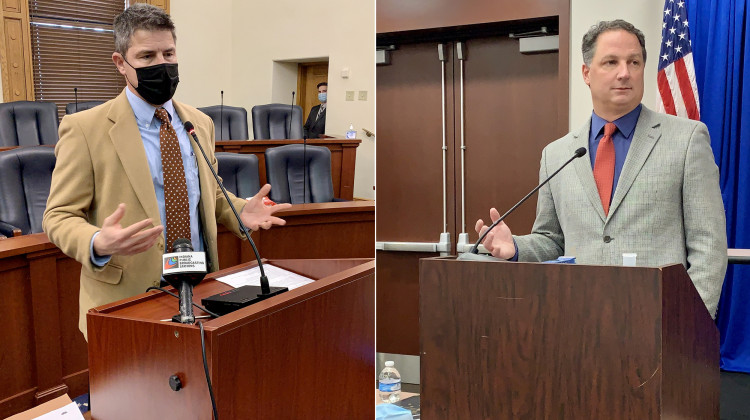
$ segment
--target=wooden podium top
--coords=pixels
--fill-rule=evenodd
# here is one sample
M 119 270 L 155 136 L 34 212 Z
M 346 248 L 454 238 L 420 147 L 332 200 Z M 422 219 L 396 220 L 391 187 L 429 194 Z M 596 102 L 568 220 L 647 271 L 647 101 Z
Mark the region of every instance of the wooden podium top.
M 216 146 L 235 146 L 239 145 L 258 146 L 276 146 L 288 144 L 303 144 L 305 139 L 258 139 L 256 140 L 220 140 L 215 142 Z M 334 144 L 339 145 L 358 145 L 363 141 L 359 139 L 325 138 L 319 139 L 307 139 L 306 142 L 309 145 L 330 145 Z
M 206 330 L 229 324 L 239 319 L 255 319 L 264 315 L 270 310 L 278 310 L 279 306 L 291 305 L 312 293 L 324 292 L 334 286 L 341 280 L 353 275 L 374 272 L 374 260 L 362 258 L 350 259 L 323 260 L 319 259 L 303 260 L 262 260 L 264 264 L 273 265 L 316 280 L 315 282 L 292 290 L 215 319 L 203 319 Z M 103 314 L 119 318 L 164 323 L 179 311 L 178 301 L 174 297 L 157 290 L 153 290 L 134 297 L 91 309 L 89 314 Z M 201 299 L 233 289 L 233 287 L 215 279 L 258 266 L 257 261 L 252 261 L 212 273 L 208 274 L 204 280 L 194 288 L 194 301 L 199 303 Z M 203 311 L 195 307 L 195 316 L 208 315 Z M 178 291 L 169 285 L 166 289 L 178 294 Z M 173 325 L 183 327 L 182 323 Z M 194 324 L 186 326 L 196 328 Z

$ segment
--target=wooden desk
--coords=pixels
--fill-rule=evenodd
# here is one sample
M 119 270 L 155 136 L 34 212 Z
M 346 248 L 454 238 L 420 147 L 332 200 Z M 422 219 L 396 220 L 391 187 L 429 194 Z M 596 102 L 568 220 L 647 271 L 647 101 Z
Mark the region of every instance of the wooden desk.
M 328 147 L 331 152 L 331 165 L 334 197 L 349 200 L 353 200 L 353 192 L 356 157 L 356 150 L 362 140 L 357 139 L 330 139 L 307 139 L 307 145 Z M 216 152 L 252 153 L 258 157 L 260 181 L 262 186 L 266 181 L 266 170 L 264 153 L 267 148 L 293 144 L 303 144 L 303 140 L 240 140 L 216 141 Z
M 0 240 L 0 287 L 3 291 L 3 303 L 0 307 L 0 317 L 5 323 L 0 336 L 0 418 L 4 418 L 66 393 L 73 397 L 86 393 L 88 389 L 88 357 L 86 343 L 78 329 L 78 303 L 80 264 L 65 255 L 41 233 Z M 287 221 L 287 225 L 252 234 L 262 252 L 269 258 L 341 258 L 374 256 L 374 202 L 369 201 L 297 205 L 279 214 Z M 228 231 L 220 230 L 218 240 L 221 265 L 227 267 L 252 260 L 250 247 Z
M 374 241 L 375 206 L 374 201 L 352 201 L 295 205 L 290 209 L 278 212 L 277 216 L 286 220 L 286 226 L 253 232 L 251 236 L 263 257 L 278 259 L 313 258 L 375 258 Z M 249 242 L 239 238 L 222 226 L 219 226 L 218 238 L 221 267 L 228 267 L 255 259 Z
M 353 200 L 353 193 L 356 157 L 356 150 L 360 143 L 361 139 L 340 139 L 328 138 L 324 139 L 307 139 L 307 145 L 328 147 L 331 152 L 331 166 L 334 197 L 349 200 Z M 264 152 L 267 148 L 293 144 L 303 144 L 303 140 L 240 140 L 216 141 L 215 152 L 227 152 L 249 154 L 254 154 L 258 157 L 260 182 L 262 186 L 266 181 L 266 172 Z M 0 152 L 17 148 L 18 146 L 0 147 Z

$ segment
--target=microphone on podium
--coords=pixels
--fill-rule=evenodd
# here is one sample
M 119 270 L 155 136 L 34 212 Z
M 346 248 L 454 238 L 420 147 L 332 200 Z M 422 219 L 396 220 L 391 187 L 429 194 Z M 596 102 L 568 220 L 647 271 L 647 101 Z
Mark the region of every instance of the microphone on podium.
M 202 155 L 227 201 L 236 218 L 241 229 L 251 246 L 257 261 L 261 276 L 260 279 L 260 287 L 254 286 L 242 286 L 253 290 L 250 294 L 257 297 L 254 301 L 263 300 L 289 290 L 285 287 L 270 287 L 258 250 L 247 229 L 240 217 L 218 175 L 212 165 L 198 139 L 193 124 L 189 121 L 185 121 L 184 126 L 185 130 L 191 137 L 200 150 Z
M 485 261 L 493 261 L 497 260 L 495 257 L 482 255 L 478 255 L 478 248 L 489 232 L 501 222 L 518 207 L 555 176 L 572 161 L 585 155 L 587 152 L 585 147 L 580 147 L 575 151 L 573 156 L 569 159 L 559 168 L 531 191 L 497 220 L 491 224 L 479 238 L 469 251 L 460 255 L 457 259 L 460 260 Z
M 179 307 L 180 313 L 172 318 L 173 321 L 185 324 L 193 324 L 195 321 L 192 305 L 193 297 L 193 287 L 202 281 L 207 273 L 206 257 L 204 252 L 195 252 L 190 240 L 181 238 L 174 241 L 171 253 L 167 253 L 163 255 L 163 276 L 165 280 L 179 291 Z

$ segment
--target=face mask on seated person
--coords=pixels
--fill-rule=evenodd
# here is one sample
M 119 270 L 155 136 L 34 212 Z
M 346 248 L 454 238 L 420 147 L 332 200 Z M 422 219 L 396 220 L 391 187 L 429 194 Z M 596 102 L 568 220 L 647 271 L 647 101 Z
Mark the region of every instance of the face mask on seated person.
M 178 63 L 164 63 L 146 67 L 136 68 L 130 65 L 135 69 L 138 81 L 138 85 L 135 89 L 142 98 L 153 105 L 162 105 L 172 98 L 179 82 L 178 67 Z

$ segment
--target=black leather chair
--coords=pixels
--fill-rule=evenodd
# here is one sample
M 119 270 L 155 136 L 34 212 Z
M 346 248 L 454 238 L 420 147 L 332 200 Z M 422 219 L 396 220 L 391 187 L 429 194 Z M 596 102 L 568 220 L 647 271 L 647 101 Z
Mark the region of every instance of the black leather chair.
M 238 197 L 247 198 L 254 196 L 260 189 L 259 165 L 257 156 L 253 154 L 243 154 L 235 153 L 221 152 L 215 153 L 218 163 L 218 174 L 221 178 L 226 189 L 234 194 Z
M 82 102 L 76 102 L 66 104 L 66 115 L 72 114 L 78 112 L 93 108 L 106 102 L 104 101 L 86 101 Z
M 331 152 L 327 147 L 317 146 L 305 146 L 301 144 L 293 144 L 270 148 L 265 151 L 265 159 L 267 180 L 272 186 L 269 198 L 278 203 L 290 203 L 294 204 L 328 202 L 334 201 L 331 171 Z M 305 175 L 303 161 L 307 161 L 307 174 Z
M 215 140 L 249 140 L 249 134 L 247 114 L 246 109 L 241 107 L 223 106 L 218 105 L 214 106 L 204 107 L 198 109 L 209 116 L 213 120 L 215 127 Z
M 0 209 L 0 234 L 9 237 L 25 234 L 42 232 L 42 219 L 50 189 L 51 177 L 55 162 L 54 148 L 41 146 L 35 147 L 21 147 L 0 153 Z
M 292 106 L 288 104 L 270 104 L 254 106 L 251 111 L 254 136 L 255 140 L 266 139 L 301 139 L 303 135 L 303 117 L 302 108 L 296 105 Z M 291 119 L 291 131 L 290 128 L 290 117 Z
M 0 147 L 50 145 L 56 144 L 58 140 L 58 116 L 56 104 L 48 102 L 28 101 L 17 101 L 13 102 L 0 103 Z

